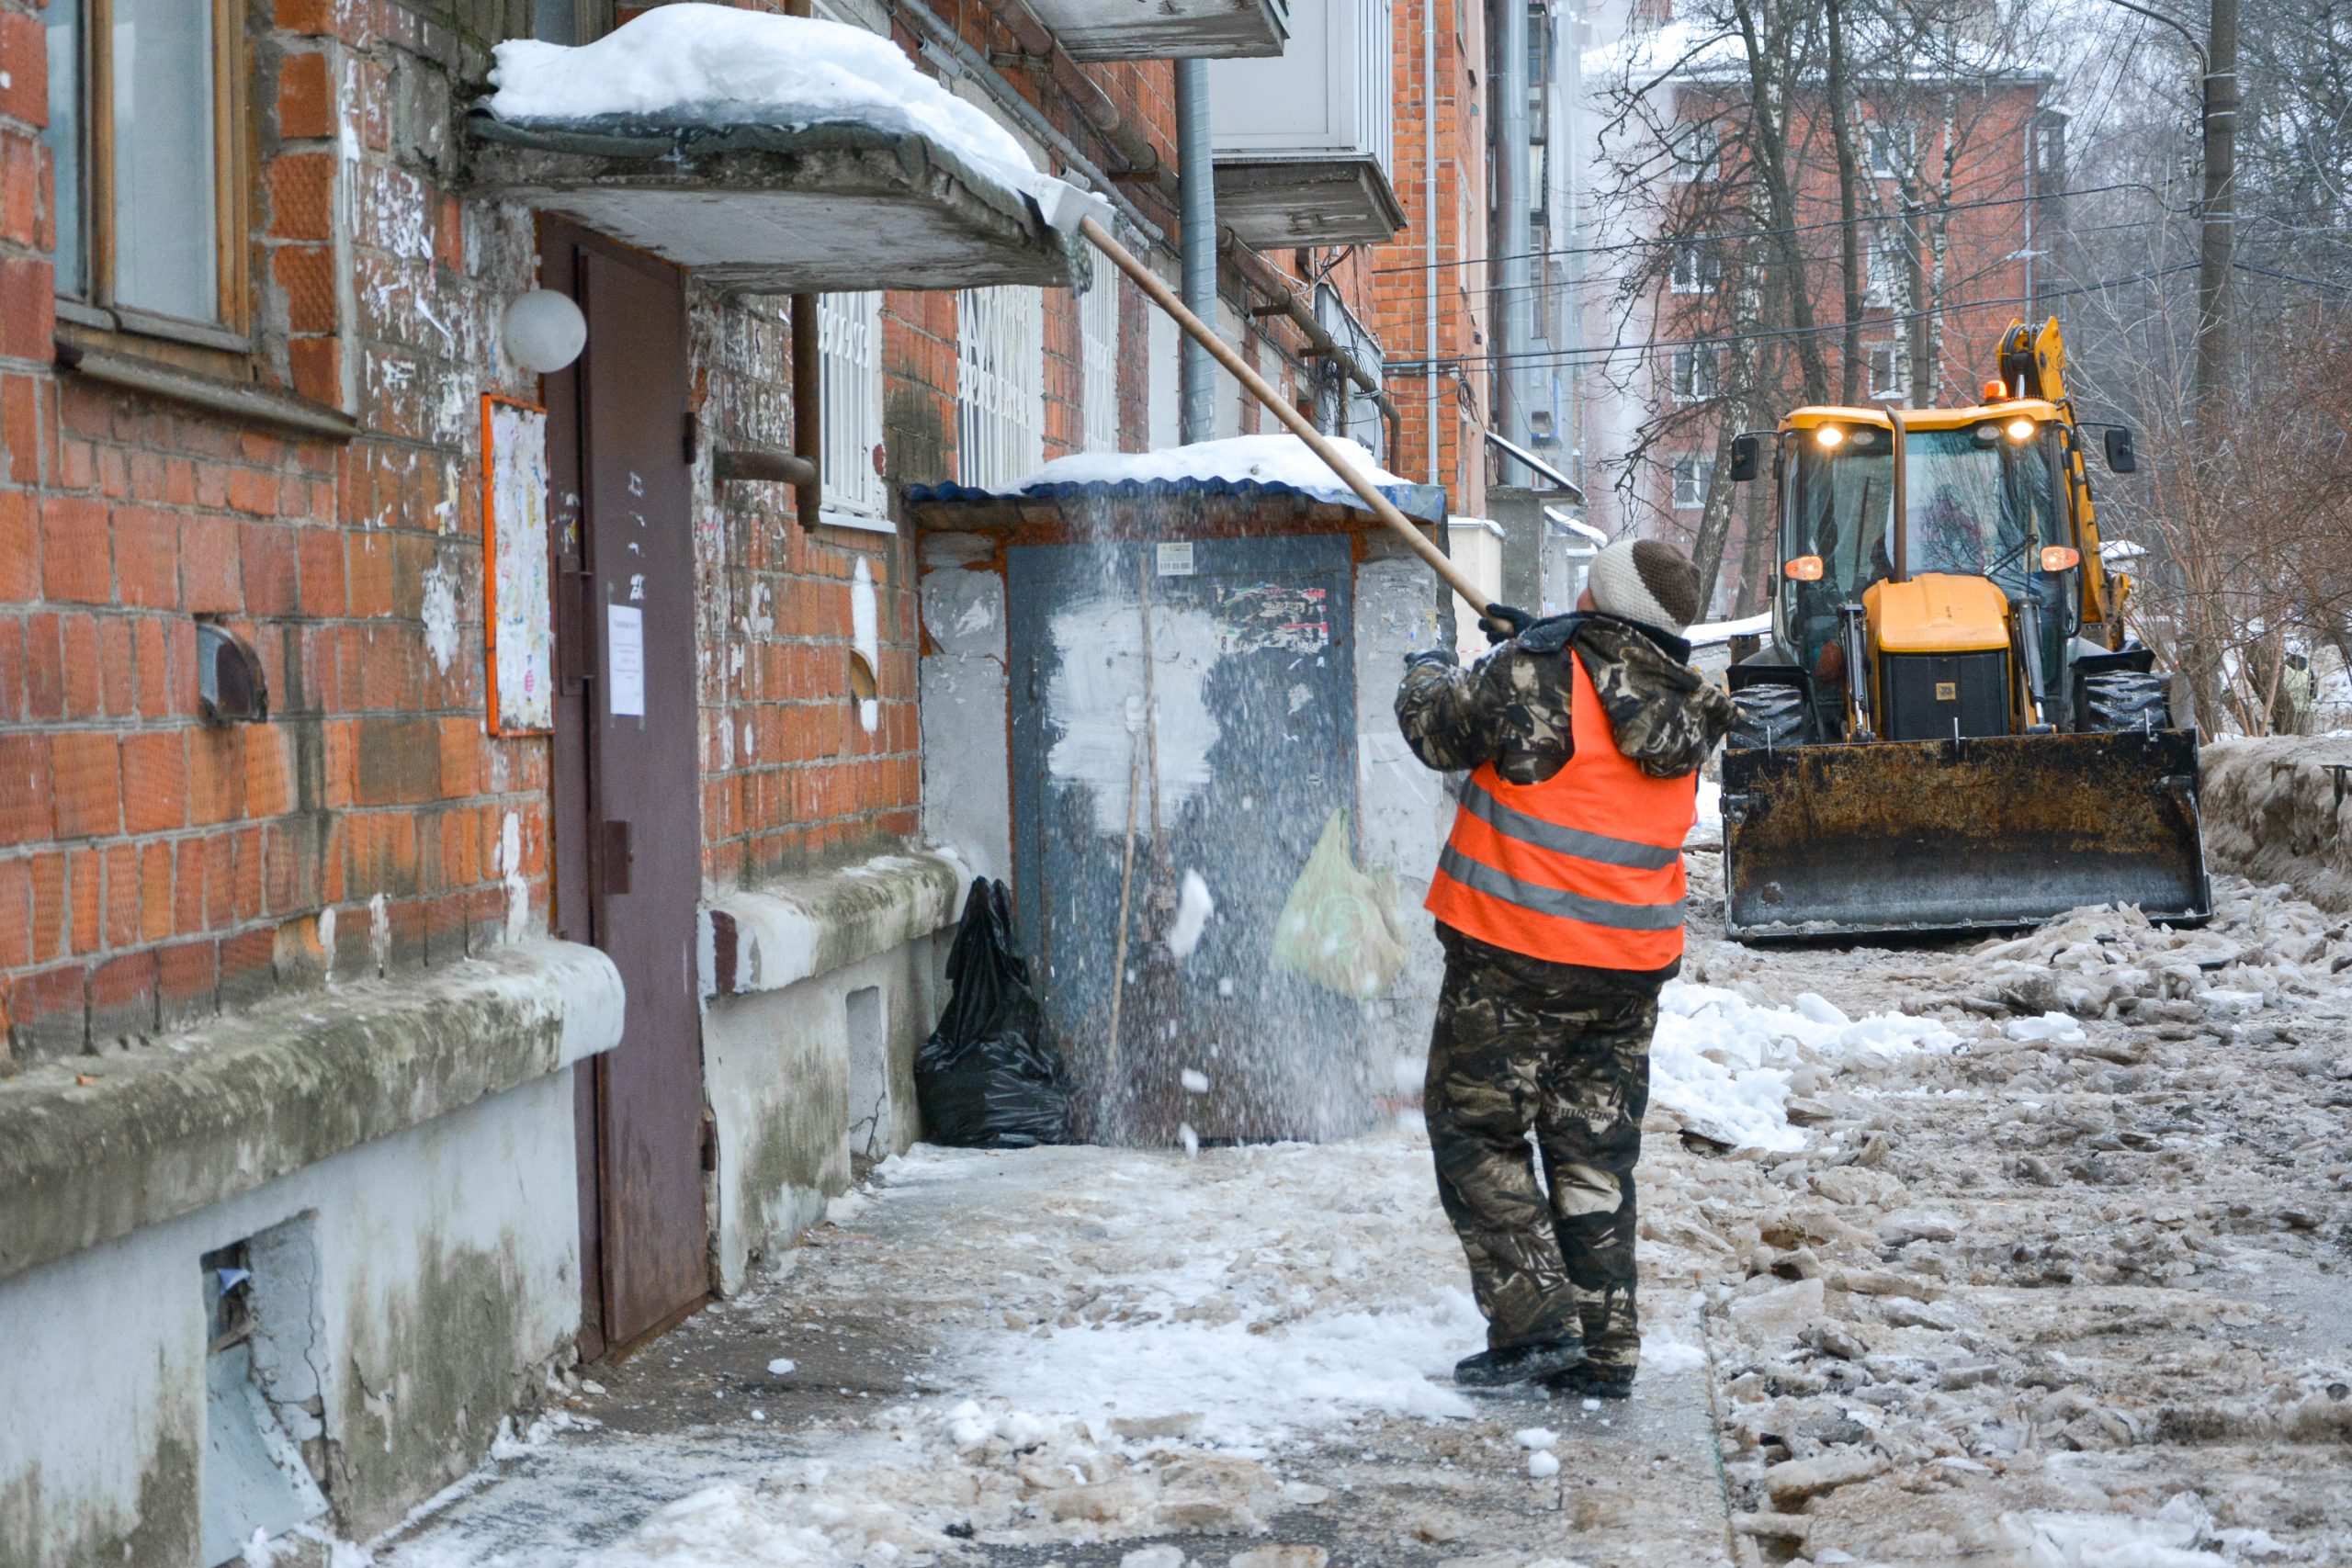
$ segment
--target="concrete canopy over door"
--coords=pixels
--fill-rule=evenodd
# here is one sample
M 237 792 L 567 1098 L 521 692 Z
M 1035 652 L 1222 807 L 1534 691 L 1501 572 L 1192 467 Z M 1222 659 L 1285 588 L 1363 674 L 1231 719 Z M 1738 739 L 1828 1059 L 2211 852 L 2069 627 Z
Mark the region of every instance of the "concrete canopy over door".
M 683 273 L 584 231 L 549 220 L 542 227 L 543 282 L 577 299 L 588 321 L 586 350 L 573 369 L 548 378 L 551 510 L 557 521 L 560 687 L 555 754 L 557 924 L 565 936 L 594 944 L 613 958 L 628 990 L 623 1043 L 581 1077 L 580 1142 L 585 1354 L 654 1333 L 705 1297 L 710 1288 L 703 1176 L 703 1088 L 695 939 L 701 866 L 690 478 L 686 455 L 687 357 Z

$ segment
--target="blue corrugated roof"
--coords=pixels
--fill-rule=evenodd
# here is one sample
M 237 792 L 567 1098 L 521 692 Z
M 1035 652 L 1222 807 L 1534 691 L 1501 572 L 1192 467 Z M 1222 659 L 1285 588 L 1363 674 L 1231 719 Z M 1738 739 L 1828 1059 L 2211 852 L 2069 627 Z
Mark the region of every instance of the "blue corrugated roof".
M 907 491 L 910 503 L 1022 501 L 1170 500 L 1275 497 L 1298 498 L 1364 511 L 1361 499 L 1335 479 L 1329 491 L 1250 479 L 1184 479 L 1058 483 L 1014 491 L 996 491 L 953 483 L 913 486 Z M 1444 490 L 1437 485 L 1408 484 L 1380 487 L 1380 493 L 1408 516 L 1423 523 L 1442 523 L 1446 513 Z

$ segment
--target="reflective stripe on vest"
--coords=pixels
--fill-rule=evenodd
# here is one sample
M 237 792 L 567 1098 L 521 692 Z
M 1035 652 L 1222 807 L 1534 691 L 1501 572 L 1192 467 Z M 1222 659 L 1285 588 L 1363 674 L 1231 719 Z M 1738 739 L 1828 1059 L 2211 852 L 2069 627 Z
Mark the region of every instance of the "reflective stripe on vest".
M 1682 953 L 1686 888 L 1679 847 L 1696 816 L 1696 778 L 1653 779 L 1620 752 L 1589 675 L 1573 655 L 1571 706 L 1572 757 L 1554 778 L 1530 786 L 1509 784 L 1490 763 L 1477 769 L 1464 785 L 1455 820 L 1426 905 L 1444 923 L 1490 944 L 1545 960 L 1593 967 L 1647 970 L 1665 967 Z

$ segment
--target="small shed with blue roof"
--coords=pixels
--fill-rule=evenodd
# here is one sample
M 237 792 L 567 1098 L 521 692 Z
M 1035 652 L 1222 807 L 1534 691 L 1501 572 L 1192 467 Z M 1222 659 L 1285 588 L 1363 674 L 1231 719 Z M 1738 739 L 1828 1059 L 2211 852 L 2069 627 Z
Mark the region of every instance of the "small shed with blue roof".
M 1357 824 L 1396 817 L 1396 745 L 1389 708 L 1400 653 L 1436 641 L 1438 589 L 1426 569 L 1293 436 L 1251 436 L 1142 455 L 1083 454 L 1048 464 L 1027 482 L 999 492 L 949 484 L 910 489 L 906 512 L 921 538 L 926 835 L 961 850 L 982 874 L 1008 880 L 1054 1036 L 1083 1086 L 1082 1135 L 1135 1143 L 1345 1136 L 1368 1126 L 1388 1085 L 1397 998 L 1340 996 L 1272 962 L 1275 927 L 1293 887 L 1326 837 L 1362 870 L 1393 875 L 1385 898 L 1400 916 L 1418 916 L 1420 858 L 1420 842 L 1367 841 Z M 1441 540 L 1444 492 L 1382 472 L 1352 449 L 1393 503 Z M 1419 773 L 1401 820 L 1427 820 L 1430 855 L 1442 829 L 1434 776 Z M 1205 895 L 1215 912 L 1179 957 Z M 1408 1004 L 1400 1028 L 1409 1036 L 1427 1017 Z

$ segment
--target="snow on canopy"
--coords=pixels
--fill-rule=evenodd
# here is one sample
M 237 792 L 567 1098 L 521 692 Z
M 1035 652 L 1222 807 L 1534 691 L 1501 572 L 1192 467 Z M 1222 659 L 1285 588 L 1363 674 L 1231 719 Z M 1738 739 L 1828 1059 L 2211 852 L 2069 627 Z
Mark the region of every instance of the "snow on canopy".
M 1080 453 L 1049 461 L 1007 494 L 1043 494 L 1065 486 L 1170 483 L 1280 486 L 1343 505 L 1362 505 L 1354 491 L 1295 434 L 1275 434 L 1240 436 L 1136 454 Z M 1329 437 L 1330 442 L 1352 468 L 1383 492 L 1414 489 L 1413 482 L 1383 469 L 1362 444 L 1345 437 Z
M 915 68 L 908 55 L 886 37 L 832 21 L 751 12 L 726 6 L 684 0 L 653 7 L 594 42 L 577 48 L 518 39 L 496 45 L 488 110 L 510 122 L 571 124 L 620 118 L 650 118 L 707 126 L 769 125 L 797 130 L 827 125 L 858 125 L 925 138 L 967 164 L 976 174 L 1048 205 L 1059 182 L 1039 172 L 1020 142 L 982 110 L 956 97 Z

